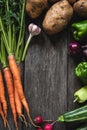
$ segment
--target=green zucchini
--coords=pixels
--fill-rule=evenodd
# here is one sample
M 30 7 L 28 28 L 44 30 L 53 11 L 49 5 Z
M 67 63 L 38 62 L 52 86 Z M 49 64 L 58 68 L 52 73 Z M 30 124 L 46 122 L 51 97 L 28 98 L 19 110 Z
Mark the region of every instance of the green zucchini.
M 84 126 L 76 129 L 77 130 L 87 130 L 87 125 Z
M 67 112 L 64 114 L 59 116 L 57 121 L 60 122 L 73 122 L 77 121 L 75 122 L 79 121 L 83 122 L 83 121 L 87 120 L 87 105 L 84 106 L 76 109 L 75 109 L 71 111 Z

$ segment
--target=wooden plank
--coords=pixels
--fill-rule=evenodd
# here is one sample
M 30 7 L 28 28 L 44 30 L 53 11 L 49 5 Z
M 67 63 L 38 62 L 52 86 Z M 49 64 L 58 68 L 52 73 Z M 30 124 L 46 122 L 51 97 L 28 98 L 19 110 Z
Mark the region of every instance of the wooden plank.
M 44 117 L 44 119 L 51 119 L 56 120 L 58 116 L 59 115 L 65 111 L 67 110 L 67 67 L 67 39 L 66 41 L 67 34 L 66 32 L 62 32 L 61 34 L 53 36 L 48 37 L 43 31 L 42 34 L 39 36 L 34 38 L 31 43 L 29 47 L 29 50 L 26 57 L 25 64 L 25 72 L 24 89 L 26 97 L 30 106 L 30 110 L 32 118 L 33 118 L 38 115 L 40 115 Z M 65 126 L 60 123 L 61 124 L 58 123 L 55 127 L 56 129 L 60 129 L 65 130 Z M 30 130 L 33 130 L 33 127 L 29 127 L 32 129 Z M 27 130 L 28 129 L 24 127 L 25 130 Z

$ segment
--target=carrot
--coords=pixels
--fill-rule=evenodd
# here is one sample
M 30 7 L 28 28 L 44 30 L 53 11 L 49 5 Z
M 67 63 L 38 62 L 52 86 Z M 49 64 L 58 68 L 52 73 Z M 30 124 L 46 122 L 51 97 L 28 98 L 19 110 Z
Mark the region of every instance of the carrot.
M 15 94 L 15 98 L 16 110 L 20 119 L 22 120 L 20 121 L 23 121 L 27 127 L 27 122 L 25 117 L 22 113 L 22 104 L 20 99 L 18 93 L 16 86 L 16 83 L 14 79 L 14 84 Z M 19 72 L 21 78 L 21 69 L 19 65 L 17 65 Z
M 15 91 L 14 89 L 15 93 L 15 98 L 16 110 L 19 117 L 25 124 L 27 127 L 27 122 L 24 115 L 22 113 L 22 105 L 18 94 L 17 90 L 15 86 L 16 85 L 14 81 L 14 87 Z
M 0 102 L 0 114 L 4 122 L 4 126 L 6 127 L 6 118 L 3 112 L 2 107 Z
M 14 78 L 16 86 L 18 93 L 20 99 L 27 113 L 28 117 L 30 120 L 31 124 L 35 127 L 41 127 L 34 124 L 30 115 L 30 112 L 29 107 L 24 94 L 23 89 L 23 88 L 20 75 L 18 67 L 14 56 L 13 55 L 9 55 L 8 58 L 9 66 Z
M 16 110 L 19 116 L 21 115 L 22 111 L 22 105 L 17 91 L 15 87 L 15 82 L 14 84 L 14 89 L 15 95 L 14 93 L 15 97 L 15 100 Z
M 0 71 L 0 100 L 3 106 L 3 110 L 4 110 L 5 117 L 7 117 L 7 104 L 5 96 L 4 83 L 1 70 Z
M 21 79 L 18 67 L 16 63 L 15 59 L 13 55 L 11 55 L 8 57 L 9 65 L 10 69 L 13 75 L 15 82 L 18 93 L 19 96 L 21 101 L 25 108 L 27 112 L 28 113 L 29 113 L 29 109 L 28 104 L 24 95 L 23 89 L 21 81 Z
M 18 129 L 17 120 L 16 110 L 14 96 L 14 89 L 13 78 L 10 70 L 7 66 L 7 68 L 4 68 L 3 72 L 4 70 L 4 75 L 5 79 L 8 92 L 10 103 L 11 108 L 13 115 L 16 128 L 17 129 Z

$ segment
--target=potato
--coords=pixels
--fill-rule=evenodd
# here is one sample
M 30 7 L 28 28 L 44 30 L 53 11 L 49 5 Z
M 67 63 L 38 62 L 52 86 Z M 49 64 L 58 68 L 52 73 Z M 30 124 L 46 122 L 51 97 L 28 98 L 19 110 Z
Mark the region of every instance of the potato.
M 68 0 L 72 5 L 74 3 L 78 0 Z
M 51 6 L 51 7 L 46 14 L 42 24 L 43 28 L 47 33 L 51 35 L 59 32 L 62 31 L 69 22 L 73 15 L 73 8 L 72 7 L 67 0 L 62 0 L 58 2 Z
M 77 1 L 75 4 L 74 2 L 73 8 L 76 13 L 80 16 L 83 17 L 87 17 L 87 0 L 81 0 Z
M 37 18 L 42 12 L 46 7 L 47 5 L 47 0 L 27 0 L 26 3 L 26 10 L 28 14 L 31 18 Z

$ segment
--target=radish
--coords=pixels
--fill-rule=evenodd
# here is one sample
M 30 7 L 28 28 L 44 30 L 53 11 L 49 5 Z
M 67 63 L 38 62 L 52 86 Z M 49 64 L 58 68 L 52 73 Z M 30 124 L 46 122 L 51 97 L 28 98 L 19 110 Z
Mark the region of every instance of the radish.
M 51 124 L 47 124 L 44 126 L 44 130 L 52 130 L 53 129 L 53 125 Z
M 54 121 L 53 123 L 49 124 L 45 124 L 44 126 L 44 130 L 53 130 L 53 128 L 54 124 L 58 121 Z

